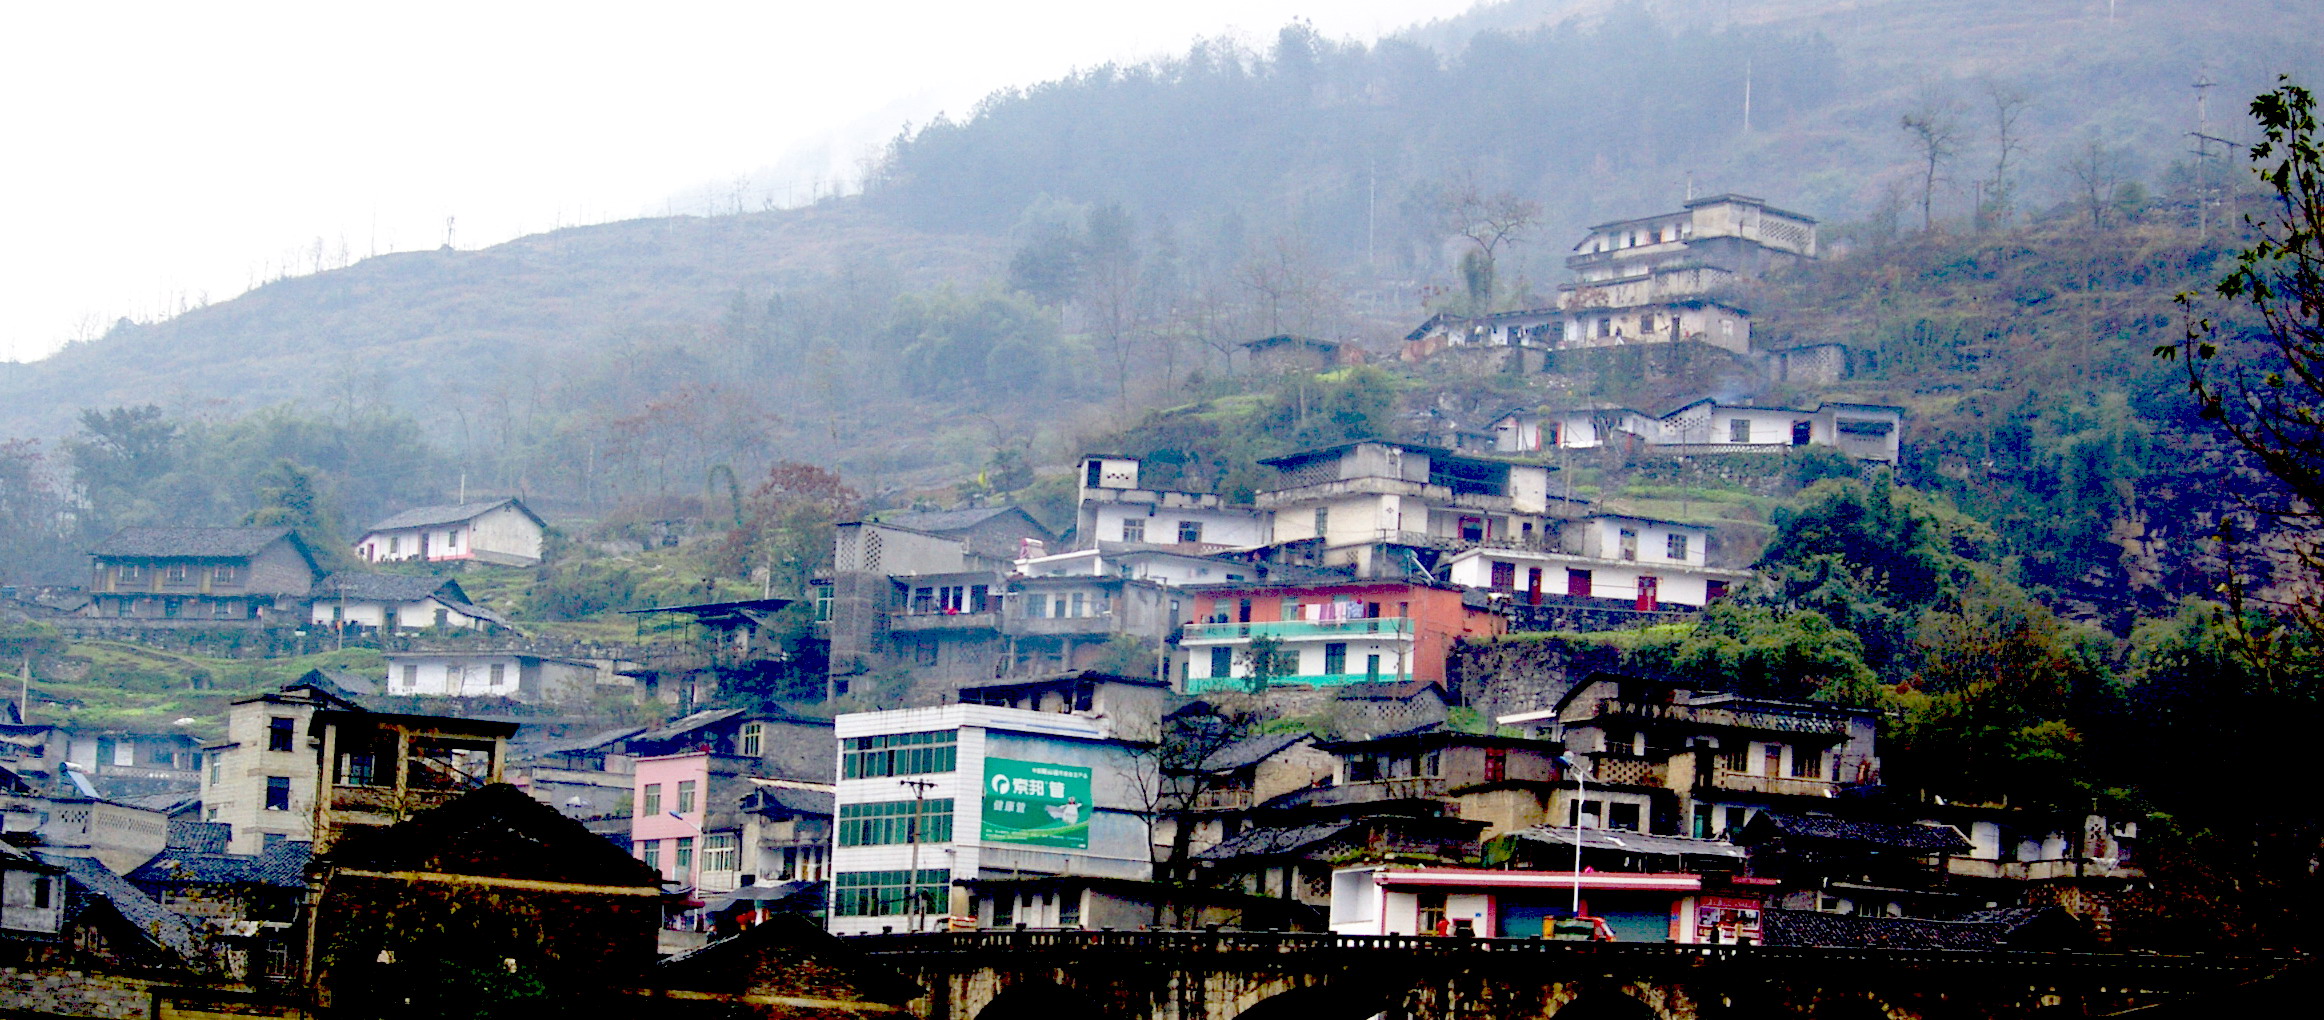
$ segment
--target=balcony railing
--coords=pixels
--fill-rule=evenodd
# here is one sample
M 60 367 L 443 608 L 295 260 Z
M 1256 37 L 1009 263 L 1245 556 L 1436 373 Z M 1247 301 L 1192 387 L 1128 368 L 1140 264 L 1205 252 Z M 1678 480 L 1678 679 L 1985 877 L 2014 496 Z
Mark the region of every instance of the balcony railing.
M 932 612 L 898 612 L 891 615 L 889 629 L 893 632 L 920 632 L 941 630 L 998 629 L 999 615 L 994 612 L 948 613 Z
M 1250 808 L 1252 801 L 1252 791 L 1247 789 L 1219 789 L 1202 791 L 1196 794 L 1190 807 L 1195 810 L 1234 810 Z
M 1609 785 L 1621 785 L 1660 788 L 1667 786 L 1667 763 L 1624 755 L 1598 755 L 1592 760 L 1590 782 Z
M 1413 631 L 1411 619 L 1403 617 L 1379 617 L 1350 620 L 1324 621 L 1274 621 L 1239 623 L 1192 623 L 1185 626 L 1183 639 L 1190 641 L 1242 640 L 1257 637 L 1291 638 L 1342 638 L 1352 635 L 1409 636 Z
M 1836 791 L 1839 785 L 1832 780 L 1806 777 L 1774 777 L 1754 775 L 1717 768 L 1710 773 L 1710 785 L 1721 790 L 1784 796 L 1826 796 Z

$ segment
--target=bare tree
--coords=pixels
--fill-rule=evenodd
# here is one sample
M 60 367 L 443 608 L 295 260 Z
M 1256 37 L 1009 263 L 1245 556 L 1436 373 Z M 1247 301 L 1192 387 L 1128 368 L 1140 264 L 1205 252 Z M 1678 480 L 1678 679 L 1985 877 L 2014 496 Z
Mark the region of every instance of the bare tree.
M 2085 206 L 2092 230 L 2103 230 L 2106 225 L 2106 214 L 2125 176 L 2125 158 L 2121 151 L 2106 144 L 2094 130 L 2072 152 L 2065 167 L 2076 184 L 2076 197 Z
M 1487 192 L 1472 174 L 1447 187 L 1439 200 L 1449 231 L 1468 240 L 1472 246 L 1463 256 L 1460 267 L 1473 315 L 1488 312 L 1494 296 L 1498 252 L 1504 245 L 1516 242 L 1541 219 L 1540 204 L 1509 191 Z
M 1144 814 L 1153 880 L 1167 890 L 1192 886 L 1196 878 L 1192 866 L 1195 814 L 1205 795 L 1221 787 L 1227 772 L 1218 767 L 1226 751 L 1253 735 L 1260 719 L 1255 700 L 1232 694 L 1214 695 L 1164 719 L 1159 741 L 1136 750 L 1121 774 L 1125 785 Z M 1163 896 L 1154 898 L 1153 924 L 1163 923 Z
M 1958 154 L 1960 129 L 1956 105 L 1949 99 L 1931 93 L 1925 95 L 1914 110 L 1906 112 L 1900 119 L 1900 126 L 1909 135 L 1917 153 L 1917 160 L 1921 165 L 1921 205 L 1924 232 L 1933 231 L 1933 198 L 1945 168 Z
M 1994 133 L 1994 160 L 1989 177 L 1983 183 L 1979 214 L 1981 226 L 2005 226 L 2013 219 L 2016 182 L 2013 173 L 2013 160 L 2024 152 L 2024 145 L 2017 126 L 2032 100 L 2021 88 L 2010 83 L 1989 79 L 1982 84 L 1992 118 Z

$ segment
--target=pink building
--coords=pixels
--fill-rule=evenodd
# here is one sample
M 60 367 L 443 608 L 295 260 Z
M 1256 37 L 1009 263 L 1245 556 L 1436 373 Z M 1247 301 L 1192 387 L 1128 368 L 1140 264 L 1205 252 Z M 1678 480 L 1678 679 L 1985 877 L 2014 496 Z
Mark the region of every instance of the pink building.
M 712 756 L 707 751 L 640 758 L 635 765 L 631 838 L 634 855 L 661 873 L 664 879 L 689 890 L 698 887 L 702 861 L 704 828 Z

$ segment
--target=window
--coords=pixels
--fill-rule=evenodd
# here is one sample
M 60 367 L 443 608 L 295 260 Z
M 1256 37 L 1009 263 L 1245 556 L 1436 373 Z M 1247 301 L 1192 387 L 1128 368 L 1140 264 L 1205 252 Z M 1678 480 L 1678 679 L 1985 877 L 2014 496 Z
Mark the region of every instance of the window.
M 913 842 L 912 829 L 915 809 L 919 817 L 919 833 L 917 841 L 921 843 L 947 843 L 952 840 L 954 804 L 951 798 L 930 798 L 923 801 L 908 800 L 840 805 L 838 815 L 837 846 L 901 845 Z
M 763 753 L 765 727 L 763 723 L 754 722 L 743 725 L 740 732 L 739 753 L 746 757 L 760 757 Z
M 1125 542 L 1141 543 L 1145 541 L 1145 519 L 1141 517 L 1125 518 L 1121 523 L 1121 540 Z
M 1367 655 L 1366 660 L 1366 672 L 1367 680 L 1376 680 L 1381 673 L 1382 656 L 1376 653 Z
M 272 752 L 289 752 L 295 750 L 295 731 L 296 719 L 288 717 L 271 717 L 269 721 L 268 734 L 268 750 Z
M 457 549 L 459 542 L 459 532 L 455 531 L 445 532 L 444 541 L 447 549 Z
M 291 789 L 291 781 L 289 777 L 269 776 L 266 781 L 265 810 L 274 811 L 290 811 Z
M 641 816 L 655 816 L 661 814 L 662 790 L 662 784 L 646 784 L 641 799 Z
M 1283 598 L 1281 602 L 1278 618 L 1283 621 L 1297 621 L 1300 617 L 1300 604 L 1298 598 Z
M 694 812 L 696 806 L 697 780 L 685 780 L 677 783 L 676 800 L 676 810 L 682 814 Z
M 642 860 L 648 867 L 659 871 L 661 867 L 661 840 L 652 840 L 645 843 L 642 850 Z
M 1085 594 L 1081 592 L 1070 593 L 1070 610 L 1066 615 L 1072 618 L 1080 618 L 1088 615 L 1086 611 Z
M 815 605 L 814 619 L 819 622 L 829 621 L 831 617 L 831 607 L 835 592 L 835 584 L 819 583 L 813 586 Z
M 1202 543 L 1202 523 L 1198 521 L 1181 521 L 1178 526 L 1178 542 L 1183 543 Z
M 1047 614 L 1047 594 L 1033 593 L 1025 595 L 1025 617 L 1030 618 L 1044 618 Z
M 1441 891 L 1428 891 L 1417 894 L 1416 934 L 1427 935 L 1437 934 L 1446 929 L 1447 894 Z
M 1508 590 L 1515 588 L 1516 578 L 1516 565 L 1510 562 L 1492 561 L 1490 565 L 1490 586 L 1496 589 Z
M 1328 532 L 1328 524 L 1329 512 L 1328 508 L 1319 508 L 1314 511 L 1313 520 L 1314 535 L 1319 538 L 1326 536 Z
M 1783 749 L 1783 745 L 1771 743 L 1764 745 L 1764 769 L 1759 774 L 1771 778 L 1781 775 L 1780 765 Z
M 172 583 L 185 583 L 191 580 L 192 569 L 190 565 L 182 563 L 177 563 L 169 565 L 168 572 L 168 580 Z
M 849 779 L 951 772 L 956 768 L 956 731 L 945 730 L 848 738 L 842 741 L 842 776 Z
M 1628 561 L 1633 561 L 1637 559 L 1638 534 L 1636 530 L 1631 528 L 1621 528 L 1618 532 L 1618 540 L 1619 558 Z
M 1804 747 L 1794 747 L 1790 767 L 1790 776 L 1796 778 L 1824 778 L 1824 755 L 1819 751 Z
M 124 564 L 117 567 L 119 580 L 125 583 L 142 583 L 144 579 L 144 570 L 141 565 L 129 564 Z
M 208 782 L 214 786 L 222 782 L 222 759 L 214 755 L 209 763 L 208 774 Z
M 504 685 L 506 681 L 506 664 L 494 663 L 489 666 L 489 684 L 493 687 L 499 687 Z M 443 624 L 443 610 L 438 610 L 438 626 Z
M 51 877 L 47 875 L 37 875 L 34 882 L 33 905 L 35 909 L 43 909 L 52 906 L 52 892 Z
M 1058 921 L 1060 927 L 1078 928 L 1081 924 L 1082 892 L 1076 888 L 1059 892 Z
M 400 536 L 390 536 L 388 540 L 388 552 L 391 556 L 400 553 Z
M 734 832 L 705 835 L 702 845 L 702 869 L 706 872 L 738 872 L 740 868 L 740 854 L 739 837 Z
M 1016 896 L 1015 892 L 1010 892 L 993 896 L 992 923 L 993 928 L 1006 929 L 1012 927 L 1014 923 Z
M 1674 533 L 1668 535 L 1666 539 L 1666 554 L 1669 559 L 1676 561 L 1686 561 L 1689 551 L 1689 535 Z
M 692 868 L 695 848 L 695 837 L 678 837 L 675 842 L 674 867 L 678 872 L 683 873 L 689 872 Z
M 232 564 L 221 564 L 213 567 L 211 573 L 213 583 L 226 584 L 238 583 L 240 576 L 240 569 L 238 565 Z
M 1712 806 L 1699 804 L 1694 806 L 1692 816 L 1692 837 L 1699 839 L 1708 839 L 1714 837 L 1715 813 L 1716 809 Z
M 1730 420 L 1730 442 L 1737 443 L 1751 443 L 1752 437 L 1751 420 L 1739 418 Z
M 1640 831 L 1640 805 L 1633 802 L 1613 802 L 1608 804 L 1607 828 L 1619 830 Z
M 1213 646 L 1210 650 L 1210 668 L 1209 677 L 1222 678 L 1231 676 L 1233 652 L 1228 646 Z
M 337 781 L 340 785 L 361 786 L 380 785 L 377 767 L 378 756 L 374 752 L 362 751 L 352 751 L 341 754 Z
M 950 869 L 922 869 L 915 884 L 911 872 L 903 870 L 872 872 L 842 872 L 833 876 L 833 914 L 839 916 L 896 916 L 919 912 L 929 914 L 940 913 L 948 897 L 951 875 Z M 1000 908 L 996 901 L 996 923 L 1000 923 Z
M 212 615 L 214 619 L 234 619 L 239 617 L 237 604 L 223 601 L 212 604 Z
M 1328 642 L 1324 647 L 1323 673 L 1329 675 L 1338 675 L 1346 672 L 1347 651 L 1348 645 L 1344 642 Z
M 416 688 L 418 669 L 417 665 L 403 665 L 402 670 L 402 686 L 407 689 Z

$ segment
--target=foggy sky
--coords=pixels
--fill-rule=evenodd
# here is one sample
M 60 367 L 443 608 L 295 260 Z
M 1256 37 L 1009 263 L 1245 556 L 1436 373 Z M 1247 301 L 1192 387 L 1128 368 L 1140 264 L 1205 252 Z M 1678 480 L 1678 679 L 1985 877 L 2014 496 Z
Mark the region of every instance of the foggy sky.
M 563 225 L 695 211 L 747 186 L 750 202 L 804 200 L 900 126 L 943 109 L 959 116 L 991 89 L 1052 78 L 1076 68 L 1180 52 L 1195 38 L 1230 34 L 1262 48 L 1288 19 L 1304 17 L 1327 36 L 1369 38 L 1466 9 L 1473 0 L 1041 0 L 597 4 L 418 1 L 397 3 L 22 4 L 0 12 L 0 191 L 16 203 L 0 253 L 0 358 L 32 359 L 122 317 L 159 318 L 183 304 L 217 303 L 284 271 L 382 252 L 440 246 L 451 218 L 454 244 L 469 249 Z

